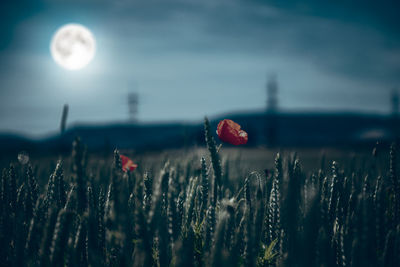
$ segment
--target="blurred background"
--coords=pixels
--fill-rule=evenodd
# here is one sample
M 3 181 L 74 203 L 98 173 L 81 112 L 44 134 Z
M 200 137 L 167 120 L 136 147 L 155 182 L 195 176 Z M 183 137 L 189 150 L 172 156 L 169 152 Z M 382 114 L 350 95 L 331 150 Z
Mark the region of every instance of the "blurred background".
M 3 0 L 0 5 L 0 144 L 2 151 L 36 150 L 45 148 L 50 150 L 67 149 L 76 136 L 80 136 L 90 149 L 98 150 L 116 147 L 140 150 L 189 147 L 204 144 L 202 121 L 205 115 L 210 118 L 213 128 L 222 119 L 226 118 L 238 121 L 249 134 L 248 147 L 363 147 L 378 142 L 391 142 L 397 135 L 398 129 L 400 65 L 400 23 L 398 17 L 399 3 L 395 1 L 306 1 L 288 0 L 282 1 L 202 0 L 113 0 Z M 59 66 L 51 57 L 50 44 L 55 33 L 62 25 L 76 22 L 88 28 L 96 39 L 96 52 L 92 61 L 83 69 L 71 71 Z

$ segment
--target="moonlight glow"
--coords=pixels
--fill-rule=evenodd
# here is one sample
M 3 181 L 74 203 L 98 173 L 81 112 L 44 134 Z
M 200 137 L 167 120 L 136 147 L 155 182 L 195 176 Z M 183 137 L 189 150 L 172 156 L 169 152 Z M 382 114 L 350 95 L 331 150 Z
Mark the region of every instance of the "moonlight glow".
M 52 57 L 56 63 L 65 68 L 71 70 L 76 70 L 81 69 L 87 65 L 93 58 L 95 54 L 96 46 L 94 37 L 90 30 L 83 26 L 78 24 L 67 24 L 57 30 L 52 39 L 50 47 Z

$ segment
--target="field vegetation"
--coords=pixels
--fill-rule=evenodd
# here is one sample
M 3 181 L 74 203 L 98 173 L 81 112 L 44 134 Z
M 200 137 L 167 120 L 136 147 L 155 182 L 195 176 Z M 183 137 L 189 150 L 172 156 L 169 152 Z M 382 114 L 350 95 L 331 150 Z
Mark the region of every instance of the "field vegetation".
M 400 185 L 398 165 L 398 148 L 395 143 L 389 148 L 375 147 L 372 152 L 351 154 L 333 150 L 320 151 L 301 150 L 299 154 L 283 151 L 251 150 L 244 147 L 228 148 L 218 146 L 213 136 L 216 129 L 211 129 L 206 118 L 204 126 L 207 147 L 189 150 L 171 151 L 165 154 L 137 155 L 130 151 L 115 151 L 111 159 L 109 155 L 90 155 L 78 137 L 73 143 L 71 156 L 33 158 L 28 161 L 13 162 L 3 168 L 0 187 L 0 266 L 278 266 L 397 266 L 400 261 Z M 122 154 L 129 157 L 138 167 L 132 171 L 124 171 L 121 159 Z M 5 166 L 7 160 L 2 160 L 1 165 Z

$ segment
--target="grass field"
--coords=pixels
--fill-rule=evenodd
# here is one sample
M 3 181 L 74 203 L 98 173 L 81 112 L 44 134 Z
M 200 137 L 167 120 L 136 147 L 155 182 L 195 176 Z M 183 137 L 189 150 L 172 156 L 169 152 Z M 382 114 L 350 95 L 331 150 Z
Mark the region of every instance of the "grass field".
M 244 146 L 219 148 L 211 134 L 214 130 L 205 122 L 205 133 L 207 147 L 137 154 L 133 151 L 118 151 L 93 154 L 86 152 L 79 140 L 74 141 L 71 155 L 60 157 L 56 155 L 49 156 L 31 155 L 30 162 L 24 165 L 16 160 L 16 155 L 4 157 L 0 164 L 3 168 L 0 192 L 1 203 L 0 232 L 0 257 L 2 266 L 396 266 L 400 260 L 400 186 L 396 145 L 368 150 L 336 149 L 296 149 L 290 150 L 248 149 Z M 129 157 L 139 166 L 133 172 L 123 172 L 120 153 Z

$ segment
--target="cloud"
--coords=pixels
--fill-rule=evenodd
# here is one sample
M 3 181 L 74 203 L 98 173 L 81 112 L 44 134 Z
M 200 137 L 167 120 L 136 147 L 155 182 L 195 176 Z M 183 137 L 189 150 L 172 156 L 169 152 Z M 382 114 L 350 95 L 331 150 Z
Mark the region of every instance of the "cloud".
M 58 113 L 64 103 L 68 102 L 71 107 L 70 121 L 84 120 L 89 121 L 127 119 L 126 94 L 132 90 L 139 90 L 141 103 L 139 117 L 144 120 L 191 119 L 201 118 L 205 113 L 213 114 L 235 110 L 262 108 L 265 104 L 265 83 L 268 72 L 277 73 L 280 87 L 280 104 L 282 108 L 359 109 L 371 111 L 386 111 L 388 98 L 385 90 L 399 84 L 400 45 L 395 30 L 381 30 L 379 25 L 385 25 L 389 20 L 379 20 L 379 16 L 373 20 L 361 19 L 370 17 L 368 12 L 353 19 L 350 11 L 342 13 L 335 4 L 329 13 L 316 2 L 304 6 L 295 1 L 288 1 L 283 4 L 261 1 L 168 0 L 130 1 L 83 0 L 49 1 L 41 2 L 46 7 L 35 15 L 20 19 L 13 31 L 13 37 L 8 48 L 0 52 L 0 59 L 5 67 L 0 72 L 1 121 L 9 128 L 21 129 L 17 121 L 38 121 L 37 131 L 45 129 L 35 112 L 43 114 L 49 129 L 55 127 L 53 121 L 58 119 Z M 92 29 L 97 39 L 98 53 L 88 68 L 76 73 L 65 72 L 52 62 L 48 49 L 48 43 L 53 32 L 64 23 L 80 22 Z M 48 119 L 52 115 L 57 118 Z

